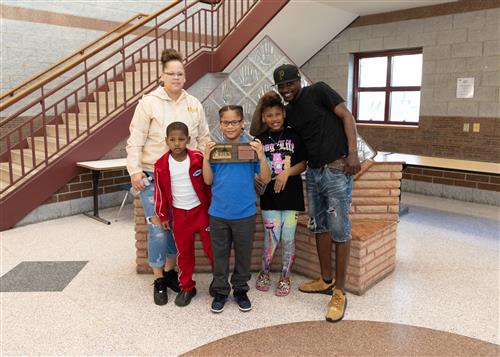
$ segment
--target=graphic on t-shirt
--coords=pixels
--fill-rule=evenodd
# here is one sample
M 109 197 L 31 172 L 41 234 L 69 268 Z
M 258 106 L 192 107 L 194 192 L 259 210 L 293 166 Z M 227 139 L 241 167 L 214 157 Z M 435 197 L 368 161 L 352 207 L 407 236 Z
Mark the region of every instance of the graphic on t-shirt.
M 271 174 L 273 179 L 298 163 L 306 159 L 306 154 L 301 141 L 297 134 L 290 130 L 285 128 L 282 132 L 275 132 L 267 131 L 257 136 L 262 141 L 267 163 L 271 170 Z M 274 192 L 274 183 L 268 184 L 264 192 L 259 192 L 261 195 L 260 205 L 262 210 L 272 211 L 275 210 L 281 211 L 285 210 L 298 211 L 304 210 L 303 183 L 300 175 L 294 175 L 289 177 L 283 191 L 279 192 Z M 280 225 L 275 223 L 275 229 Z M 266 232 L 266 242 L 268 237 Z
M 264 145 L 264 151 L 271 154 L 266 156 L 268 156 L 272 172 L 272 176 L 278 175 L 285 170 L 291 167 L 291 156 L 294 152 L 294 143 L 289 139 L 284 140 L 280 140 L 276 143 L 271 143 Z
M 274 153 L 273 152 L 271 161 L 273 172 L 276 174 L 278 174 L 283 171 L 284 161 L 282 157 L 281 153 Z

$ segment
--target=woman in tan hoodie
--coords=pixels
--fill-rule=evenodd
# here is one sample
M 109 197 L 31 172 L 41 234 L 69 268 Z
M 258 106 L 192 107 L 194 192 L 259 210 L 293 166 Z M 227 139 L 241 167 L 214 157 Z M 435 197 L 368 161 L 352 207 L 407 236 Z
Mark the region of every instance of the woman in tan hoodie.
M 130 136 L 127 142 L 127 167 L 134 190 L 140 191 L 140 196 L 148 226 L 148 251 L 149 263 L 153 270 L 155 279 L 154 284 L 154 302 L 158 305 L 163 305 L 167 303 L 167 286 L 179 293 L 179 287 L 177 274 L 174 269 L 176 262 L 177 251 L 171 232 L 163 230 L 161 226 L 152 224 L 150 220 L 154 213 L 154 164 L 168 149 L 165 140 L 167 126 L 174 121 L 179 121 L 184 123 L 188 126 L 191 139 L 189 148 L 203 151 L 206 143 L 210 140 L 208 126 L 202 105 L 196 98 L 190 95 L 183 89 L 186 79 L 182 56 L 174 49 L 163 50 L 161 58 L 162 70 L 161 78 L 163 85 L 147 94 L 139 101 L 130 125 Z

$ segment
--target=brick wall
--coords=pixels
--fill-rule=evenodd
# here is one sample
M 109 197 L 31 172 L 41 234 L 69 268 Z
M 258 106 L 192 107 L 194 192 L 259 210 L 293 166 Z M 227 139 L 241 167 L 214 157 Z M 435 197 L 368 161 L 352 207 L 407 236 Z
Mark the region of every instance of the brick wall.
M 71 200 L 92 196 L 93 192 L 92 175 L 89 169 L 81 169 L 80 173 L 72 180 L 54 194 L 46 201 L 42 204 L 46 204 Z M 98 191 L 100 196 L 102 194 L 120 191 L 119 185 L 123 184 L 130 183 L 130 178 L 127 171 L 124 169 L 117 170 L 101 172 Z
M 398 163 L 382 163 L 364 162 L 362 171 L 355 180 L 353 191 L 353 202 L 350 216 L 353 223 L 350 264 L 347 277 L 346 288 L 351 292 L 357 294 L 363 294 L 367 289 L 395 269 L 396 233 L 398 219 L 400 186 L 402 165 Z M 306 228 L 307 216 L 301 215 L 296 234 L 296 252 L 293 270 L 308 277 L 315 278 L 319 273 L 319 268 L 314 235 Z M 136 251 L 136 269 L 138 273 L 151 273 L 147 256 L 147 228 L 142 207 L 137 197 L 134 204 Z M 257 271 L 261 268 L 264 231 L 260 210 L 258 208 L 256 231 L 254 236 L 251 260 L 251 271 Z M 196 272 L 210 272 L 210 267 L 204 255 L 198 235 L 195 240 Z M 281 271 L 281 245 L 275 252 L 275 258 L 272 264 L 272 271 Z M 333 267 L 335 262 L 335 255 L 332 254 Z M 231 257 L 231 267 L 235 258 Z
M 307 62 L 301 69 L 314 81 L 325 81 L 339 92 L 350 104 L 352 100 L 352 53 L 419 47 L 423 47 L 423 63 L 419 128 L 412 129 L 399 129 L 370 126 L 359 126 L 359 132 L 376 150 L 471 160 L 500 162 L 499 147 L 500 133 L 500 12 L 498 2 L 492 7 L 492 1 L 470 2 L 450 3 L 439 7 L 439 16 L 433 16 L 432 7 L 427 7 L 421 19 L 411 16 L 419 11 L 406 11 L 406 19 L 385 14 L 376 17 L 375 21 L 365 22 L 362 17 L 333 40 Z M 475 80 L 474 99 L 455 99 L 457 78 L 472 76 Z M 472 123 L 480 123 L 480 133 L 472 132 Z M 469 131 L 463 132 L 463 123 L 470 123 Z M 358 27 L 357 22 L 367 24 Z M 464 9 L 477 10 L 464 12 Z
M 352 235 L 351 248 L 346 283 L 346 290 L 357 295 L 362 295 L 372 286 L 392 272 L 395 268 L 397 221 L 368 221 L 358 220 L 352 222 Z M 296 240 L 296 259 L 293 270 L 298 273 L 311 278 L 317 278 L 320 274 L 320 268 L 316 250 L 316 244 L 314 234 L 310 233 L 303 222 L 297 227 Z M 335 249 L 332 249 L 332 266 L 335 267 Z
M 352 199 L 353 199 L 350 215 L 352 221 L 361 220 L 370 220 L 397 221 L 399 218 L 398 214 L 399 210 L 400 182 L 402 175 L 402 164 L 398 163 L 371 163 L 371 165 L 367 165 L 354 182 Z
M 419 128 L 405 129 L 385 127 L 374 128 L 367 125 L 358 125 L 358 132 L 373 148 L 379 151 L 396 152 L 410 154 L 476 161 L 495 162 L 500 162 L 500 118 L 460 117 L 456 116 L 450 117 L 420 116 Z M 480 133 L 472 133 L 472 123 L 480 123 Z M 464 124 L 468 124 L 470 132 L 463 131 Z
M 500 175 L 475 174 L 471 173 L 447 170 L 435 169 L 428 169 L 412 166 L 408 166 L 403 173 L 403 178 L 409 180 L 433 183 L 438 184 L 471 188 L 492 191 L 500 192 Z

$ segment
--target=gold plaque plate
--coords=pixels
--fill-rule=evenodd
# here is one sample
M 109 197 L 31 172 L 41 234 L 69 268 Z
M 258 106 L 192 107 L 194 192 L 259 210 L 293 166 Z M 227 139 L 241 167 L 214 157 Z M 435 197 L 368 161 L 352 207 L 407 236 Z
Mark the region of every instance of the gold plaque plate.
M 216 144 L 210 155 L 210 163 L 215 163 L 256 162 L 258 157 L 251 147 L 249 143 L 234 143 L 232 144 Z

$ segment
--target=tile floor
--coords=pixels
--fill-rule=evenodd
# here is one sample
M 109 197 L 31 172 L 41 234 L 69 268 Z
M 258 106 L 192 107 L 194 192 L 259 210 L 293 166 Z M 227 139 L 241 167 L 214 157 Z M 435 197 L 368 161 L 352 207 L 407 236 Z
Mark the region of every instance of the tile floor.
M 295 287 L 306 279 L 298 275 L 293 276 L 293 292 L 286 298 L 275 297 L 272 292 L 262 293 L 252 289 L 249 295 L 253 302 L 253 310 L 247 314 L 239 312 L 234 302 L 230 302 L 223 314 L 215 315 L 209 311 L 210 298 L 207 291 L 211 276 L 197 273 L 198 294 L 187 308 L 178 308 L 173 304 L 174 294 L 169 295 L 170 301 L 166 306 L 158 307 L 152 303 L 152 276 L 135 274 L 135 254 L 132 210 L 129 205 L 122 213 L 120 220 L 108 226 L 80 215 L 24 226 L 0 233 L 0 277 L 22 262 L 61 261 L 89 261 L 62 291 L 40 292 L 0 292 L 1 314 L 1 355 L 159 355 L 174 356 L 215 340 L 248 330 L 292 322 L 321 320 L 330 297 L 300 294 Z M 430 328 L 476 338 L 500 345 L 499 323 L 500 261 L 500 209 L 496 207 L 405 193 L 402 201 L 410 207 L 410 212 L 401 218 L 398 233 L 396 271 L 362 296 L 348 295 L 349 305 L 344 319 L 383 321 Z M 114 219 L 118 208 L 101 211 L 107 219 Z

